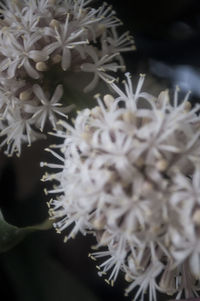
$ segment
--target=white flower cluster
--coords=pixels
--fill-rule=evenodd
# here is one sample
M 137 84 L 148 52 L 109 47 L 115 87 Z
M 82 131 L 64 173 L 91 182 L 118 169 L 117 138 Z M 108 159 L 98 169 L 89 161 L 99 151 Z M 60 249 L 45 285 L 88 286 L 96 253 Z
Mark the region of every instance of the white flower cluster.
M 118 36 L 116 29 L 121 23 L 110 6 L 104 3 L 99 8 L 93 8 L 88 6 L 93 0 L 9 0 L 1 4 L 0 37 L 0 115 L 2 122 L 0 123 L 1 135 L 4 139 L 0 146 L 8 144 L 7 154 L 12 155 L 15 151 L 20 155 L 22 142 L 30 143 L 43 135 L 37 132 L 39 128 L 42 132 L 47 119 L 56 128 L 57 114 L 63 116 L 70 108 L 61 108 L 59 101 L 62 96 L 62 88 L 61 84 L 66 71 L 79 71 L 88 72 L 94 75 L 93 79 L 85 89 L 87 91 L 93 89 L 100 78 L 106 81 L 114 81 L 113 72 L 124 69 L 124 64 L 120 53 L 134 49 L 134 43 L 128 32 Z M 50 91 L 50 95 L 45 91 Z
M 170 295 L 176 294 L 178 300 L 184 293 L 187 298 L 195 295 L 200 288 L 200 119 L 198 115 L 199 105 L 192 108 L 187 95 L 182 101 L 178 100 L 178 88 L 171 102 L 168 91 L 164 91 L 156 98 L 147 93 L 141 92 L 144 76 L 140 77 L 136 90 L 133 91 L 130 75 L 126 73 L 125 92 L 113 83 L 111 85 L 117 96 L 104 95 L 104 103 L 97 94 L 98 105 L 92 109 L 86 109 L 78 113 L 73 126 L 66 122 L 62 122 L 63 130 L 56 131 L 55 135 L 64 139 L 62 145 L 57 146 L 60 150 L 47 149 L 62 163 L 53 164 L 44 162 L 40 165 L 56 169 L 53 174 L 46 173 L 42 180 L 47 181 L 52 180 L 57 182 L 57 186 L 44 192 L 56 195 L 49 203 L 51 217 L 56 220 L 54 224 L 58 233 L 68 228 L 68 236 L 64 241 L 80 232 L 83 234 L 92 233 L 97 237 L 97 248 L 105 248 L 90 255 L 94 259 L 105 257 L 105 261 L 98 266 L 100 275 L 109 273 L 106 281 L 113 285 L 120 270 L 125 273 L 125 279 L 130 282 L 127 293 L 138 287 L 134 300 L 143 300 L 145 292 L 149 292 L 149 301 L 156 301 L 156 290 L 160 291 Z

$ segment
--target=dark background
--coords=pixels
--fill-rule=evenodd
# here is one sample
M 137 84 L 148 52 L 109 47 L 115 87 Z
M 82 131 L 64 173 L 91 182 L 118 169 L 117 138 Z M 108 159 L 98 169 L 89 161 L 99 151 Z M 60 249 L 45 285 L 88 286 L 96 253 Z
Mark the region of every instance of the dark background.
M 200 91 L 200 0 L 141 1 L 133 0 L 109 0 L 108 3 L 113 5 L 118 17 L 124 22 L 124 30 L 129 30 L 136 40 L 137 51 L 123 55 L 127 66 L 127 71 L 131 72 L 135 78 L 141 73 L 147 73 L 146 85 L 150 94 L 167 87 L 173 90 L 175 85 L 179 84 L 184 91 L 190 90 L 194 91 L 191 97 L 193 103 L 198 102 Z M 127 285 L 121 276 L 113 288 L 109 287 L 104 280 L 98 277 L 95 265 L 87 256 L 91 245 L 96 243 L 92 237 L 82 237 L 81 235 L 65 244 L 63 242 L 63 237 L 56 234 L 54 230 L 44 232 L 38 232 L 30 235 L 20 244 L 10 251 L 0 255 L 0 281 L 1 293 L 5 300 L 24 301 L 77 301 L 81 299 L 85 301 L 94 300 L 106 300 L 113 301 L 132 300 L 123 296 L 123 290 Z M 1 194 L 0 205 L 7 221 L 20 227 L 42 222 L 47 216 L 47 208 L 46 203 L 48 199 L 43 192 L 44 185 L 39 180 L 44 172 L 39 166 L 39 161 L 48 160 L 48 155 L 42 150 L 50 144 L 49 140 L 35 143 L 30 149 L 25 148 L 21 158 L 6 158 L 1 152 L 0 163 L 0 184 Z M 159 296 L 159 300 L 165 300 L 164 296 Z

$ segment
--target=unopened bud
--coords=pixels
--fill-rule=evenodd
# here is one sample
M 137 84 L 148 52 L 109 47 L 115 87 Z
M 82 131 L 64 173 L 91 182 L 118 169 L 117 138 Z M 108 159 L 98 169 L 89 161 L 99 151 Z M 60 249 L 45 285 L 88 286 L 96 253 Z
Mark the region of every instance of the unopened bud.
M 105 31 L 106 30 L 106 26 L 103 24 L 99 23 L 97 26 L 97 27 L 96 31 L 98 36 L 102 35 Z
M 125 122 L 130 123 L 135 121 L 135 116 L 132 112 L 128 111 L 122 114 L 122 118 Z
M 87 142 L 89 142 L 91 138 L 91 137 L 90 133 L 88 131 L 84 131 L 81 135 L 82 139 L 86 141 Z
M 19 98 L 21 101 L 25 101 L 29 99 L 31 95 L 31 92 L 28 90 L 24 90 L 26 91 L 21 92 L 19 96 Z
M 108 243 L 110 235 L 107 231 L 104 231 L 102 235 L 100 241 L 100 243 L 103 247 L 105 244 L 105 247 Z
M 47 71 L 48 67 L 47 69 L 47 64 L 44 62 L 39 62 L 37 63 L 36 64 L 36 68 L 37 70 L 42 72 L 43 71 Z
M 108 109 L 110 106 L 114 101 L 114 97 L 112 95 L 108 94 L 106 95 L 105 95 L 103 99 L 105 104 L 107 107 Z
M 145 181 L 143 185 L 143 190 L 145 193 L 150 192 L 152 191 L 153 187 L 152 183 L 148 182 L 150 181 Z
M 200 209 L 197 209 L 194 213 L 192 218 L 195 224 L 197 224 L 199 227 L 200 223 Z
M 50 23 L 49 22 L 49 26 L 53 28 L 57 28 L 59 25 L 59 21 L 55 20 L 57 19 L 52 19 Z
M 190 102 L 188 101 L 187 100 L 184 104 L 184 109 L 186 112 L 191 110 L 191 106 L 192 107 Z
M 105 217 L 101 217 L 103 216 L 96 218 L 95 218 L 93 222 L 93 225 L 96 230 L 102 230 L 104 228 L 105 224 Z
M 60 54 L 56 54 L 52 56 L 51 59 L 54 64 L 60 63 L 62 58 Z
M 160 171 L 162 172 L 166 170 L 168 165 L 168 164 L 167 160 L 163 159 L 161 159 L 157 161 L 156 164 L 156 168 Z
M 157 101 L 159 101 L 157 102 L 162 104 L 164 102 L 169 103 L 169 91 L 168 90 L 164 90 L 166 91 L 162 91 L 159 95 Z
M 136 166 L 138 167 L 142 167 L 144 164 L 145 163 L 143 158 L 141 157 L 139 157 L 136 162 Z
M 97 117 L 101 114 L 101 110 L 99 106 L 97 106 L 92 109 L 91 110 L 91 116 L 95 118 L 96 117 Z
M 128 274 L 127 272 L 125 275 L 125 280 L 128 282 L 132 282 L 133 280 Z

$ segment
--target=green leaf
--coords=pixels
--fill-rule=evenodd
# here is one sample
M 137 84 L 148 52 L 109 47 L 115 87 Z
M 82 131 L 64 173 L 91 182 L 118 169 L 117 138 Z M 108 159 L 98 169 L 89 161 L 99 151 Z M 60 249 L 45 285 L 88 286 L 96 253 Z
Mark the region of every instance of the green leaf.
M 21 228 L 19 228 L 6 222 L 1 211 L 0 212 L 0 253 L 6 252 L 14 247 L 19 243 L 30 233 L 40 230 L 46 230 L 51 228 L 52 224 L 53 223 L 48 220 L 40 224 L 34 226 L 30 226 Z

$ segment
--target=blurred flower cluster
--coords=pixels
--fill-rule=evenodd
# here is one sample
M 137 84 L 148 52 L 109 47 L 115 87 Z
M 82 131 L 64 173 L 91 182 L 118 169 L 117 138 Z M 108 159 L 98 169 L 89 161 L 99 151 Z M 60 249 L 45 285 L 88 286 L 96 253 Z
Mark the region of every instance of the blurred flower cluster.
M 109 82 L 114 80 L 113 74 L 119 70 L 124 70 L 124 63 L 120 53 L 134 49 L 134 43 L 128 32 L 118 35 L 117 28 L 121 23 L 110 6 L 104 3 L 100 7 L 94 8 L 88 6 L 93 0 L 29 0 L 15 1 L 11 0 L 1 3 L 0 38 L 0 114 L 1 120 L 0 125 L 2 140 L 0 146 L 8 145 L 6 152 L 9 156 L 16 152 L 20 156 L 22 142 L 30 144 L 37 139 L 46 136 L 42 134 L 47 119 L 55 129 L 58 115 L 64 117 L 72 106 L 63 107 L 60 102 L 63 92 L 62 80 L 66 71 L 75 72 L 81 71 L 93 74 L 92 80 L 84 90 L 89 91 L 93 89 L 100 79 Z
M 45 192 L 53 196 L 48 205 L 50 215 L 55 221 L 54 225 L 58 233 L 64 230 L 68 232 L 65 241 L 76 236 L 77 233 L 93 233 L 97 240 L 96 251 L 89 255 L 94 259 L 106 259 L 98 265 L 99 275 L 106 275 L 106 281 L 113 285 L 120 271 L 124 273 L 126 281 L 130 282 L 127 293 L 138 287 L 135 299 L 143 300 L 144 294 L 148 291 L 150 301 L 156 300 L 156 290 L 171 295 L 175 295 L 178 300 L 183 296 L 187 298 L 196 295 L 200 287 L 200 162 L 199 158 L 200 148 L 200 119 L 198 115 L 200 105 L 192 106 L 188 100 L 189 92 L 184 99 L 179 99 L 177 88 L 171 98 L 168 91 L 164 91 L 157 97 L 141 91 L 145 75 L 141 75 L 135 91 L 133 89 L 130 74 L 126 73 L 123 90 L 114 83 L 110 83 L 114 96 L 106 94 L 102 101 L 99 95 L 95 95 L 99 105 L 91 109 L 85 109 L 79 112 L 72 124 L 64 121 L 60 122 L 63 128 L 54 132 L 56 136 L 63 138 L 62 144 L 46 149 L 54 155 L 54 163 L 40 163 L 51 171 L 43 175 L 43 181 L 53 181 L 54 187 L 50 190 L 46 189 Z

